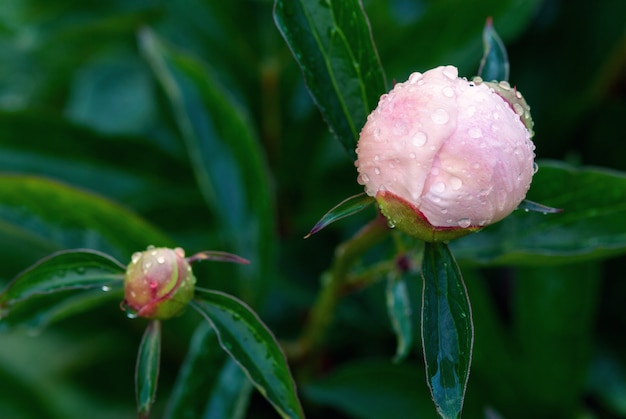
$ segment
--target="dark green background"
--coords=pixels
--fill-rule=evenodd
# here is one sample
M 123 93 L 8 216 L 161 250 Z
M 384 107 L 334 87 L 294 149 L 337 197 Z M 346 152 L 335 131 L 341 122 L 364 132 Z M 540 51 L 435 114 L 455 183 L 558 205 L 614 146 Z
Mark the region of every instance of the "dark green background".
M 334 248 L 374 214 L 372 209 L 337 223 L 307 240 L 301 239 L 326 211 L 348 196 L 361 191 L 351 159 L 331 134 L 309 96 L 299 69 L 274 24 L 270 0 L 115 1 L 3 0 L 0 11 L 0 283 L 5 283 L 36 260 L 58 249 L 84 247 L 103 250 L 126 264 L 132 253 L 150 244 L 182 246 L 190 253 L 208 249 L 231 251 L 253 260 L 247 268 L 205 263 L 197 267 L 200 286 L 232 292 L 250 303 L 281 340 L 295 337 L 316 294 L 319 276 L 331 264 Z M 467 282 L 476 326 L 475 346 L 464 417 L 477 418 L 494 411 L 506 418 L 626 417 L 626 282 L 624 275 L 626 240 L 626 150 L 623 126 L 626 115 L 626 4 L 623 0 L 579 1 L 462 1 L 372 0 L 364 2 L 389 86 L 412 73 L 447 63 L 459 66 L 461 76 L 474 76 L 482 53 L 481 30 L 488 15 L 507 46 L 511 65 L 510 82 L 521 90 L 531 106 L 540 170 L 528 196 L 549 205 L 568 205 L 560 215 L 522 214 L 452 245 Z M 124 318 L 117 294 L 99 306 L 54 324 L 35 337 L 25 329 L 11 329 L 0 334 L 0 417 L 110 418 L 134 416 L 133 374 L 136 352 L 145 322 Z M 324 362 L 298 383 L 307 417 L 435 417 L 424 378 L 421 354 L 416 351 L 400 366 L 391 364 L 396 345 L 384 307 L 384 285 L 377 284 L 342 301 L 324 353 Z M 188 76 L 183 111 L 218 148 L 207 149 L 182 138 L 175 100 L 155 70 L 154 57 L 138 39 L 139 30 L 148 27 L 162 40 L 172 71 Z M 189 314 L 163 324 L 163 359 L 155 418 L 162 412 L 199 316 Z M 270 405 L 254 393 L 247 417 L 276 417 Z M 385 245 L 368 256 L 374 262 L 390 254 Z M 213 194 L 202 186 L 202 175 L 213 181 Z M 574 171 L 588 165 L 604 167 L 598 171 Z M 520 231 L 531 231 L 530 240 L 518 240 Z

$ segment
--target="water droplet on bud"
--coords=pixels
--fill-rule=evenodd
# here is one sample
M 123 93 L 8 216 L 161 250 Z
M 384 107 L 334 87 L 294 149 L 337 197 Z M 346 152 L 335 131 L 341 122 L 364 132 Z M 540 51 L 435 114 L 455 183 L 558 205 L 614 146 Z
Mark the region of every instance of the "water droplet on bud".
M 431 120 L 436 124 L 442 125 L 447 123 L 449 120 L 449 116 L 447 111 L 441 108 L 437 108 L 431 115 Z
M 462 228 L 466 228 L 470 227 L 471 223 L 471 220 L 468 218 L 462 218 L 457 221 L 458 225 Z

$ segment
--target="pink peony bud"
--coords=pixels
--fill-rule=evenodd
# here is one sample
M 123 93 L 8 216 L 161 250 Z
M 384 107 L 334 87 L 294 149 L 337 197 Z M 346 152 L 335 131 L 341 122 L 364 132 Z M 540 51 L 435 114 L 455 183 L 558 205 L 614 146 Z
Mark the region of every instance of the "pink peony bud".
M 196 280 L 182 248 L 173 249 L 149 247 L 146 251 L 134 253 L 126 271 L 124 288 L 125 292 L 125 299 L 124 304 L 130 317 L 142 317 L 154 319 L 167 319 L 181 313 L 193 297 L 194 287 Z
M 507 82 L 485 83 L 477 77 L 473 82 L 458 78 L 458 70 L 451 65 L 430 70 L 423 74 L 413 73 L 407 82 L 396 84 L 391 93 L 381 96 L 377 109 L 370 114 L 360 134 L 357 150 L 358 182 L 364 185 L 367 194 L 376 198 L 380 210 L 387 218 L 390 225 L 426 241 L 445 241 L 468 234 L 500 220 L 512 212 L 525 197 L 535 171 L 532 125 L 527 105 L 518 91 L 511 89 Z

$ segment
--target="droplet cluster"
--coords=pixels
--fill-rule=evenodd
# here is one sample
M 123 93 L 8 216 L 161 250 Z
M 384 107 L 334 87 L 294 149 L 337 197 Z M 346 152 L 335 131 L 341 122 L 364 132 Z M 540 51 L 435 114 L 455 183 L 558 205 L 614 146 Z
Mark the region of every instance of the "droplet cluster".
M 367 194 L 376 197 L 392 193 L 416 207 L 432 226 L 462 228 L 481 227 L 500 220 L 513 211 L 525 196 L 536 168 L 529 109 L 520 93 L 506 82 L 486 83 L 478 78 L 469 81 L 458 77 L 458 70 L 450 65 L 421 73 L 413 73 L 406 82 L 396 84 L 391 92 L 382 96 L 378 106 L 370 115 L 361 133 L 357 149 L 358 158 L 355 164 L 359 173 L 356 181 L 363 185 Z

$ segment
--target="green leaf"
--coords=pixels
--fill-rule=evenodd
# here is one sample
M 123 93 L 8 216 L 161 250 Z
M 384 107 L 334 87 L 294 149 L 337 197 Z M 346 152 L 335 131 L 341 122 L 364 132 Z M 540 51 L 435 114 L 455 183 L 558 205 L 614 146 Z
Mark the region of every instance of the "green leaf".
M 506 47 L 493 27 L 492 18 L 488 18 L 483 31 L 483 48 L 484 50 L 479 69 L 478 74 L 484 81 L 508 81 L 510 67 Z
M 380 15 L 373 23 L 379 50 L 389 77 L 406 79 L 411 71 L 421 71 L 445 64 L 452 64 L 459 67 L 459 73 L 469 77 L 475 74 L 479 58 L 482 54 L 481 37 L 486 17 L 491 16 L 500 36 L 505 40 L 515 39 L 534 21 L 544 0 L 529 0 L 521 2 L 516 0 L 483 0 L 479 2 L 470 2 L 463 0 L 450 0 L 443 2 L 416 3 L 414 8 L 418 10 L 410 24 L 398 25 L 396 16 L 389 14 L 385 7 L 385 2 L 368 2 L 368 13 Z M 392 30 L 388 30 L 390 25 L 394 25 Z
M 291 50 L 302 71 L 312 97 L 333 133 L 352 157 L 356 157 L 355 150 L 361 128 L 364 124 L 368 115 L 377 105 L 380 95 L 387 91 L 384 73 L 373 41 L 368 19 L 359 0 L 275 0 L 274 17 L 277 26 Z
M 397 337 L 397 348 L 394 362 L 400 362 L 407 356 L 411 349 L 413 344 L 413 329 L 411 303 L 408 289 L 406 276 L 412 276 L 416 273 L 410 270 L 407 270 L 403 272 L 391 271 L 387 280 L 386 297 L 387 308 L 393 329 Z
M 424 356 L 427 372 L 427 379 L 437 410 L 442 417 L 455 419 L 460 416 L 470 368 L 473 342 L 473 327 L 470 304 L 466 288 L 457 264 L 446 243 L 425 243 L 422 271 L 424 281 L 422 315 L 422 340 Z
M 305 237 L 307 238 L 323 229 L 330 224 L 334 222 L 359 212 L 375 202 L 374 198 L 366 195 L 364 192 L 345 199 L 330 210 L 320 219 Z
M 545 214 L 517 210 L 503 220 L 476 233 L 452 242 L 451 247 L 459 262 L 486 265 L 498 265 L 511 264 L 529 266 L 552 265 L 606 258 L 626 252 L 626 175 L 621 172 L 598 168 L 585 167 L 577 168 L 561 162 L 545 161 L 540 164 L 539 170 L 535 175 L 528 196 L 529 200 L 563 210 L 559 213 Z
M 250 397 L 252 393 L 253 387 L 249 379 L 239 365 L 230 357 L 223 367 L 203 415 L 203 419 L 220 419 L 224 418 L 235 419 L 245 419 Z
M 66 248 L 88 248 L 100 250 L 121 259 L 150 244 L 157 245 L 172 245 L 170 239 L 132 212 L 102 197 L 48 179 L 29 176 L 0 175 L 0 244 L 5 244 L 6 251 L 0 258 L 6 266 L 11 266 L 13 257 L 20 260 L 31 254 L 41 257 L 54 251 Z
M 100 252 L 89 250 L 74 250 L 58 252 L 38 262 L 16 277 L 0 295 L 0 307 L 4 311 L 9 310 L 13 305 L 36 295 L 46 294 L 70 290 L 108 287 L 112 284 L 122 280 L 126 268 L 121 263 L 109 256 Z
M 165 44 L 148 28 L 140 32 L 139 40 L 141 49 L 162 86 L 169 100 L 186 148 L 199 187 L 207 204 L 221 222 L 217 224 L 223 226 L 222 234 L 234 251 L 254 261 L 255 269 L 243 268 L 248 276 L 243 294 L 247 299 L 254 300 L 258 295 L 263 279 L 269 277 L 267 273 L 274 248 L 268 238 L 274 235 L 272 203 L 269 191 L 267 171 L 261 158 L 263 155 L 252 127 L 252 122 L 242 108 L 235 103 L 228 91 L 215 80 L 210 69 L 197 60 Z
M 18 326 L 26 328 L 32 334 L 37 334 L 50 325 L 64 319 L 106 304 L 116 307 L 124 299 L 122 274 L 117 282 L 102 287 L 87 290 L 83 289 L 59 291 L 48 294 L 41 294 L 32 296 L 13 305 L 0 314 L 5 315 L 0 320 L 0 332 Z
M 349 417 L 363 419 L 399 418 L 406 419 L 428 419 L 437 417 L 427 390 L 425 386 L 415 385 L 424 381 L 424 370 L 408 362 L 399 365 L 379 360 L 362 360 L 340 366 L 323 378 L 308 383 L 303 386 L 304 396 L 310 401 L 319 405 L 332 407 L 346 413 Z
M 150 411 L 155 400 L 159 373 L 161 342 L 161 322 L 158 320 L 153 320 L 149 324 L 144 333 L 139 348 L 137 359 L 135 375 L 135 383 L 137 402 L 137 410 L 139 418 L 148 418 Z
M 596 313 L 603 269 L 599 262 L 584 262 L 554 267 L 518 268 L 512 292 L 513 298 L 512 311 L 516 345 L 515 354 L 519 356 L 515 363 L 518 368 L 516 376 L 521 385 L 518 397 L 532 403 L 529 417 L 543 416 L 550 417 L 576 417 L 579 401 L 583 398 L 593 347 L 593 339 L 597 322 Z
M 169 399 L 164 417 L 169 419 L 196 418 L 201 417 L 208 400 L 209 390 L 213 387 L 217 377 L 217 372 L 224 362 L 225 354 L 219 346 L 216 334 L 208 323 L 201 322 L 194 333 L 186 356 L 178 374 L 176 382 Z
M 296 391 L 295 384 L 286 361 L 285 356 L 274 336 L 253 311 L 242 302 L 232 296 L 216 291 L 198 290 L 198 298 L 190 303 L 210 323 L 218 335 L 221 344 L 224 349 L 242 368 L 252 382 L 261 393 L 275 408 L 283 418 L 300 418 L 304 417 Z

